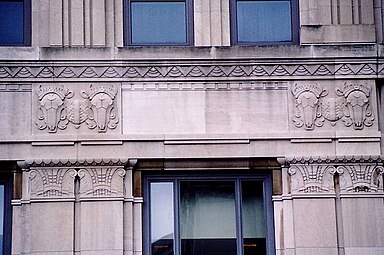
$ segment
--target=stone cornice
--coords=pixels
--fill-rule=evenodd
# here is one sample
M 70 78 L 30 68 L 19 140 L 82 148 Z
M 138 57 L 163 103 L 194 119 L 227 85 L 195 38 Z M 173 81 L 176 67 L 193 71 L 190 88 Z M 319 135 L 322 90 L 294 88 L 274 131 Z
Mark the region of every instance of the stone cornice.
M 283 165 L 307 164 L 326 164 L 339 165 L 351 163 L 384 163 L 384 157 L 379 155 L 368 155 L 362 156 L 354 155 L 352 156 L 302 156 L 286 157 L 285 160 L 278 161 Z
M 99 166 L 125 166 L 128 162 L 128 158 L 101 158 L 97 159 L 28 159 L 24 161 L 19 161 L 18 164 L 23 169 L 27 168 L 44 167 L 69 167 L 73 168 Z

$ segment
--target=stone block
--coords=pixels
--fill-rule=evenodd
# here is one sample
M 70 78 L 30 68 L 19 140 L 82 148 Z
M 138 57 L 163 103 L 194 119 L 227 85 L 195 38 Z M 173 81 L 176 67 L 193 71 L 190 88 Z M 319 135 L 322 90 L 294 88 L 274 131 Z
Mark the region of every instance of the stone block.
M 115 255 L 123 253 L 123 202 L 119 201 L 89 201 L 91 202 L 81 201 L 81 236 L 80 238 L 81 254 L 94 255 L 102 255 L 106 254 Z
M 378 254 L 377 251 L 384 251 L 384 223 L 383 218 L 384 206 L 382 198 L 371 198 L 341 198 L 342 212 L 342 217 L 344 232 L 343 230 L 345 248 L 350 250 L 347 254 Z M 366 251 L 363 253 L 358 253 L 358 251 Z
M 31 218 L 29 219 L 31 222 L 31 253 L 36 254 L 44 254 L 48 255 L 61 254 L 73 254 L 74 232 L 74 202 L 48 202 L 46 203 L 31 203 Z
M 335 203 L 334 199 L 322 198 L 314 198 L 310 199 L 293 199 L 294 226 L 296 254 L 311 254 L 315 255 L 322 254 L 337 254 L 337 243 L 336 220 Z M 301 251 L 298 251 L 300 247 Z

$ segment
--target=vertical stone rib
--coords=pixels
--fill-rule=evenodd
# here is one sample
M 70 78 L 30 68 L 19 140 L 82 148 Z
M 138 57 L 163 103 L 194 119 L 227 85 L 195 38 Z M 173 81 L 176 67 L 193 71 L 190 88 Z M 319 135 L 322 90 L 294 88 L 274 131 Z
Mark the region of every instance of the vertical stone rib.
M 84 25 L 84 42 L 85 46 L 90 46 L 91 44 L 91 23 L 90 0 L 84 0 L 84 21 L 83 19 Z
M 63 46 L 69 46 L 69 25 L 69 10 L 69 0 L 63 0 L 63 6 L 62 10 L 63 14 L 62 21 L 63 27 L 63 31 L 62 36 Z
M 52 46 L 62 46 L 63 42 L 63 11 L 62 1 L 49 1 L 47 8 L 47 16 L 49 15 L 49 27 L 49 45 Z M 42 24 L 43 23 L 47 21 L 41 20 Z
M 122 47 L 123 45 L 123 33 L 124 29 L 123 22 L 123 5 L 122 1 L 118 0 L 114 0 L 114 37 L 115 35 L 114 42 L 114 46 L 117 47 Z
M 114 25 L 114 1 L 105 1 L 105 28 L 106 26 L 105 33 L 105 42 L 106 46 L 111 47 L 115 46 L 114 45 L 114 30 L 115 32 Z
M 74 0 L 70 0 L 70 32 L 70 45 L 73 46 L 84 46 L 84 8 L 83 1 Z

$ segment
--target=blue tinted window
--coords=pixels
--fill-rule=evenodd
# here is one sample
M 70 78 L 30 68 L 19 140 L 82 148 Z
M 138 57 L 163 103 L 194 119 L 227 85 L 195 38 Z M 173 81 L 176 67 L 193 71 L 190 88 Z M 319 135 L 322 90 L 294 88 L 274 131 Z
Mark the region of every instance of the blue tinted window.
M 181 1 L 177 2 L 173 1 L 150 2 L 146 1 L 131 1 L 131 44 L 187 44 L 186 10 L 186 1 Z
M 20 1 L 0 1 L 0 44 L 5 45 L 11 45 L 24 44 L 24 3 Z
M 263 42 L 287 42 L 292 41 L 292 32 L 291 1 L 285 0 L 278 1 L 273 0 L 273 1 L 236 1 L 237 17 L 237 43 Z

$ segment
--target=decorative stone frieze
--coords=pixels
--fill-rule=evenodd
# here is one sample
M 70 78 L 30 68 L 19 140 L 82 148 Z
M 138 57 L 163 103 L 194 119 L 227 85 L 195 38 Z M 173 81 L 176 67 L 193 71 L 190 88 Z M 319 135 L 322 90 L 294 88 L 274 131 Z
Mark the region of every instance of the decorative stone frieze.
M 352 126 L 357 130 L 361 130 L 365 126 L 369 127 L 373 125 L 374 117 L 372 108 L 370 102 L 371 85 L 345 83 L 343 87 L 336 90 L 337 94 L 345 98 L 345 106 L 344 115 L 342 119 L 347 127 Z
M 223 77 L 233 77 L 237 78 L 258 77 L 271 78 L 275 79 L 290 77 L 302 77 L 315 76 L 319 78 L 332 78 L 336 75 L 344 77 L 352 76 L 371 77 L 384 74 L 384 64 L 377 65 L 377 62 L 369 59 L 362 63 L 362 60 L 339 63 L 332 61 L 309 62 L 305 64 L 293 61 L 288 63 L 281 64 L 276 62 L 262 63 L 245 63 L 243 59 L 236 62 L 228 62 L 216 60 L 215 62 L 204 61 L 200 62 L 176 63 L 152 61 L 145 63 L 136 64 L 128 63 L 122 65 L 120 61 L 101 66 L 89 64 L 89 62 L 80 62 L 76 64 L 55 63 L 54 65 L 47 63 L 34 63 L 32 66 L 25 63 L 0 63 L 0 78 L 18 80 L 27 78 L 40 80 L 56 78 L 54 79 L 70 80 L 75 78 L 88 79 L 101 79 L 105 80 L 128 79 L 132 80 L 149 79 L 164 79 L 177 78 L 200 79 Z
M 80 178 L 80 197 L 84 198 L 87 197 L 91 198 L 100 197 L 115 197 L 122 198 L 124 195 L 124 189 L 123 178 L 125 174 L 125 171 L 123 167 L 115 167 L 101 166 L 99 167 L 93 167 L 81 169 L 77 172 Z
M 55 85 L 51 84 L 49 85 L 40 85 L 36 92 L 38 96 L 39 105 L 36 123 L 38 129 L 42 130 L 47 129 L 51 133 L 55 133 L 59 129 L 65 129 L 68 123 L 66 107 L 67 101 L 73 96 L 73 92 L 67 89 L 62 85 Z
M 97 127 L 98 131 L 103 133 L 107 131 L 107 128 L 114 129 L 117 127 L 118 119 L 117 113 L 115 105 L 115 98 L 117 94 L 117 90 L 115 86 L 111 85 L 93 85 L 91 84 L 87 90 L 82 92 L 82 96 L 86 99 L 89 106 L 87 109 L 87 117 L 85 121 L 89 128 L 93 129 Z
M 30 188 L 30 195 L 31 199 L 41 199 L 64 198 L 74 198 L 74 180 L 77 173 L 75 169 L 67 168 L 54 168 L 49 167 L 45 168 L 32 168 L 29 174 Z
M 375 119 L 371 101 L 371 93 L 372 89 L 371 85 L 354 82 L 345 82 L 343 86 L 335 89 L 335 94 L 329 95 L 328 91 L 317 84 L 295 84 L 291 91 L 294 96 L 295 112 L 292 120 L 297 128 L 303 128 L 306 130 L 313 130 L 315 126 L 319 127 L 323 126 L 326 119 L 333 126 L 342 121 L 346 127 L 352 127 L 356 130 L 361 130 L 365 127 L 372 127 Z
M 324 119 L 321 112 L 321 104 L 320 100 L 329 93 L 324 89 L 317 84 L 295 84 L 292 89 L 292 93 L 295 98 L 295 106 L 296 112 L 293 121 L 295 122 L 295 126 L 299 128 L 303 126 L 305 130 L 313 130 L 315 126 L 319 127 L 323 125 Z
M 339 174 L 340 186 L 340 194 L 357 193 L 383 193 L 383 174 L 384 170 L 383 165 L 383 159 L 379 157 L 365 157 L 301 157 L 287 158 L 285 164 L 288 169 L 288 174 L 290 177 L 290 190 L 291 194 L 335 194 L 334 181 L 335 174 Z
M 31 200 L 40 200 L 47 199 L 51 200 L 60 199 L 75 199 L 75 177 L 79 178 L 80 182 L 79 192 L 80 198 L 92 199 L 93 198 L 123 198 L 124 194 L 123 179 L 125 175 L 124 166 L 128 163 L 128 159 L 112 158 L 107 159 L 39 159 L 27 160 L 18 164 L 23 165 L 23 171 L 29 172 L 29 191 Z
M 76 129 L 80 129 L 82 125 L 90 129 L 97 129 L 98 132 L 103 133 L 107 132 L 107 130 L 116 129 L 119 122 L 116 99 L 118 91 L 115 85 L 97 84 L 99 85 L 89 85 L 85 91 L 81 85 L 76 86 L 66 85 L 74 90 L 70 90 L 62 85 L 56 85 L 52 84 L 48 85 L 44 84 L 39 86 L 36 90 L 37 97 L 36 101 L 36 118 L 35 122 L 37 126 L 38 130 L 48 130 L 49 133 L 55 133 L 59 130 L 63 130 L 72 125 Z

